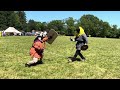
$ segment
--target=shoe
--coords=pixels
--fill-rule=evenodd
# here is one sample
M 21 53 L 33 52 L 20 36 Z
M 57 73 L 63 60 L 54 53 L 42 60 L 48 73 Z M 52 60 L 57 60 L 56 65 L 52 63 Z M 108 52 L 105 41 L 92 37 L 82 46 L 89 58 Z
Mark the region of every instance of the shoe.
M 73 62 L 77 60 L 75 59 L 77 58 L 73 57 L 69 59 L 68 58 L 68 62 Z
M 68 63 L 72 62 L 72 60 L 70 59 L 68 59 Z
M 87 59 L 83 58 L 82 57 L 81 61 L 85 61 Z
M 76 58 L 74 57 L 73 56 L 71 60 L 73 61 L 76 61 Z
M 36 63 L 38 64 L 44 64 L 43 61 L 42 62 L 41 60 Z
M 25 67 L 29 67 L 32 66 L 26 63 L 25 66 Z

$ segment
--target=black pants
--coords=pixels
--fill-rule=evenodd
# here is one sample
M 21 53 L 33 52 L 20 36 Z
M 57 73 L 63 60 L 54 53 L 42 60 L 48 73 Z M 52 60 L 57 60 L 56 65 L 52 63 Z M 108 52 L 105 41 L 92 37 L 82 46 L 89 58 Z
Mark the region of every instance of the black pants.
M 78 55 L 83 59 L 85 59 L 85 58 L 81 53 L 80 51 L 82 50 L 76 50 L 76 52 L 74 56 L 75 59 Z

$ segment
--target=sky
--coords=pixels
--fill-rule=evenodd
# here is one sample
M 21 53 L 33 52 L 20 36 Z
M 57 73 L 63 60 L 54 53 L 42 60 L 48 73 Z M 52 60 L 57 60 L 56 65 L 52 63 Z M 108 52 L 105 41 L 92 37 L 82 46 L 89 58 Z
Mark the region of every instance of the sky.
M 67 18 L 72 17 L 75 19 L 80 19 L 81 17 L 82 16 L 88 14 L 94 15 L 95 16 L 99 18 L 99 19 L 109 23 L 111 25 L 117 25 L 119 29 L 120 27 L 120 11 L 25 11 L 27 20 L 28 21 L 31 19 L 36 21 L 45 22 L 49 22 L 53 20 L 62 20 Z

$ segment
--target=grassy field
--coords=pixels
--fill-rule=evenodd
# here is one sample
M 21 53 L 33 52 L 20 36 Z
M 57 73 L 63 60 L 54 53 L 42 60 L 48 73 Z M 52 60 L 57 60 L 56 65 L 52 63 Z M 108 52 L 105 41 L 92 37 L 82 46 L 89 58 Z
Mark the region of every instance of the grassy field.
M 44 64 L 39 65 L 28 68 L 23 65 L 30 60 L 31 60 L 29 53 L 30 48 L 35 37 L 33 36 L 8 36 L 6 37 L 0 37 L 0 78 L 3 79 L 115 79 L 120 78 L 120 39 L 97 38 L 90 37 L 88 38 L 89 42 L 89 50 L 85 51 L 82 52 L 85 57 L 86 57 L 86 61 L 84 62 L 80 61 L 76 61 L 71 63 L 68 63 L 68 57 L 73 56 L 75 52 L 75 42 L 71 42 L 69 41 L 69 37 L 65 36 L 60 36 L 56 39 L 52 45 L 51 45 L 47 43 L 47 47 L 44 53 L 44 57 L 43 60 Z

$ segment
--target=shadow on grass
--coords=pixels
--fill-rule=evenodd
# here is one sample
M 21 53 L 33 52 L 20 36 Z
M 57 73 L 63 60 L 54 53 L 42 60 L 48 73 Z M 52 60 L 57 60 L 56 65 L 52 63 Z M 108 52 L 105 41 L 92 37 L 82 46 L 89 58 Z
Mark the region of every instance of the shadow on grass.
M 45 64 L 41 61 L 38 61 L 38 62 L 28 66 L 28 65 L 25 64 L 25 67 L 31 67 L 41 64 Z
M 80 58 L 76 58 L 74 59 L 73 57 L 69 57 L 67 58 L 73 61 L 71 62 L 77 61 L 81 61 L 81 59 Z

